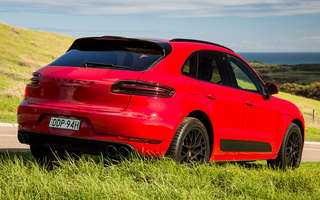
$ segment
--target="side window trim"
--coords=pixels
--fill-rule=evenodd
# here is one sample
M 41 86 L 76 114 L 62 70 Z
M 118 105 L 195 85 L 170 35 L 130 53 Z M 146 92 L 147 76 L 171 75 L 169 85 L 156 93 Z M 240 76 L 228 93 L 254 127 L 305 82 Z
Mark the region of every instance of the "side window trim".
M 217 66 L 218 68 L 220 77 L 223 84 L 220 84 L 223 86 L 232 87 L 231 79 L 230 74 L 230 70 L 228 69 L 227 60 L 225 53 L 223 52 L 211 50 L 199 50 L 190 54 L 184 63 L 181 69 L 181 73 L 186 76 L 196 79 L 200 81 L 208 82 L 214 84 L 218 84 L 216 83 L 200 79 L 199 76 L 199 70 L 200 56 L 201 52 L 211 52 L 216 54 L 221 62 L 221 64 Z M 196 56 L 196 70 L 195 74 L 189 74 L 184 72 L 184 67 L 185 67 L 187 62 L 189 61 L 192 56 Z
M 253 72 L 250 66 L 249 66 L 239 58 L 236 56 L 229 54 L 225 53 L 225 57 L 228 69 L 229 72 L 231 77 L 231 81 L 232 87 L 237 88 L 235 89 L 240 89 L 236 80 L 236 77 L 232 68 L 230 58 L 229 60 L 229 56 L 232 57 L 230 56 L 237 58 L 239 60 L 248 67 L 249 71 L 250 70 L 257 76 L 256 73 L 254 73 L 254 70 Z M 262 95 L 265 95 L 263 88 L 263 84 L 259 78 L 257 77 L 256 77 L 257 79 L 257 85 L 253 82 L 249 76 L 248 76 L 258 90 L 258 93 Z M 242 90 L 250 92 L 253 92 L 243 89 Z M 258 88 L 257 86 L 258 84 Z
M 236 79 L 231 66 L 228 58 L 226 53 L 224 51 L 223 53 L 223 59 L 226 71 L 229 81 L 229 87 L 237 87 L 237 84 Z
M 187 57 L 187 58 L 183 64 L 181 69 L 181 73 L 186 76 L 192 78 L 197 79 L 198 73 L 198 66 L 199 54 L 198 52 L 200 51 L 196 51 L 192 53 Z M 196 56 L 196 67 L 194 68 L 197 68 L 193 70 L 195 70 L 195 74 L 189 74 L 185 72 L 184 73 L 184 68 L 185 68 L 188 61 L 190 61 L 191 57 L 194 57 L 192 56 Z M 191 71 L 191 64 L 190 62 L 189 71 L 190 73 Z

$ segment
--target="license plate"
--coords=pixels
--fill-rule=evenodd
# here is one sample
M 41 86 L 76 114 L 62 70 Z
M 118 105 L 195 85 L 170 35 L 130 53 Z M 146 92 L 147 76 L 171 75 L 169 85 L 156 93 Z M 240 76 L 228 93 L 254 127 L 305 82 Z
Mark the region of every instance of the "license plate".
M 51 117 L 49 125 L 49 127 L 54 128 L 65 129 L 70 130 L 74 130 L 78 131 L 80 127 L 81 121 L 81 120 L 70 119 L 54 117 Z

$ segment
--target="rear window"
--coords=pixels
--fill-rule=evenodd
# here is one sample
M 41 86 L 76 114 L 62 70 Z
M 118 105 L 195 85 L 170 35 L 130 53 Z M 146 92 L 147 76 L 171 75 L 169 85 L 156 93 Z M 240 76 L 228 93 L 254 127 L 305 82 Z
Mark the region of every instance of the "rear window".
M 162 58 L 163 51 L 158 46 L 155 48 L 154 44 L 150 45 L 150 43 L 146 45 L 146 43 L 128 42 L 118 41 L 120 42 L 110 41 L 87 40 L 81 44 L 81 40 L 75 42 L 67 52 L 49 65 L 52 66 L 84 67 L 91 68 L 111 69 L 137 71 L 141 71 L 146 70 L 150 68 Z

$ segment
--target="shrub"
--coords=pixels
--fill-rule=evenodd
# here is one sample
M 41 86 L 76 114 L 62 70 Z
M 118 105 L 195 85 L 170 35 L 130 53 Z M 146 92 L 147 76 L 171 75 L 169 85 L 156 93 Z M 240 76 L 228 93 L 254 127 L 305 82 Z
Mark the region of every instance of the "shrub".
M 286 83 L 281 86 L 281 91 L 289 93 L 296 95 L 305 97 L 313 99 L 320 100 L 320 82 L 315 82 L 311 84 L 306 86 L 297 84 L 295 83 Z

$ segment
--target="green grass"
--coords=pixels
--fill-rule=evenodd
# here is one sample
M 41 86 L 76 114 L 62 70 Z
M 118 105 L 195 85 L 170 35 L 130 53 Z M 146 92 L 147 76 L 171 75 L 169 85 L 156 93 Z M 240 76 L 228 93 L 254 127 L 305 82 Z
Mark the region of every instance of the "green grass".
M 137 158 L 126 160 L 113 164 L 98 157 L 85 157 L 76 162 L 72 160 L 61 161 L 49 169 L 38 165 L 28 153 L 0 153 L 0 199 L 7 199 L 298 199 L 320 199 L 320 163 L 302 163 L 299 169 L 283 171 L 268 168 L 266 164 L 262 161 L 242 165 L 234 163 L 220 164 L 212 163 L 205 165 L 196 164 L 189 166 L 177 164 L 168 158 L 153 159 Z

